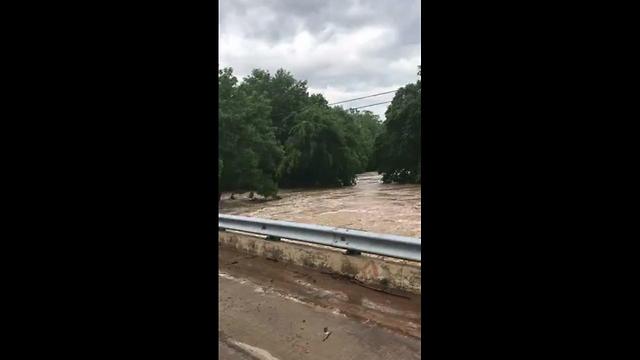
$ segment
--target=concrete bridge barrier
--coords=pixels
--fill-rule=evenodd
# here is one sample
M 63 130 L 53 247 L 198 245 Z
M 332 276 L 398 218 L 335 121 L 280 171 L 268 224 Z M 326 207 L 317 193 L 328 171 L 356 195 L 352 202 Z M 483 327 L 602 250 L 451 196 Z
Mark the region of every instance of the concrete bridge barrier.
M 234 249 L 238 251 L 266 258 L 309 268 L 328 273 L 346 277 L 377 288 L 391 290 L 400 290 L 416 294 L 421 294 L 421 266 L 419 262 L 387 258 L 380 256 L 364 254 L 360 255 L 347 255 L 344 250 L 333 248 L 300 243 L 286 240 L 276 241 L 267 240 L 264 236 L 247 234 L 229 231 L 219 231 L 218 242 L 219 246 Z

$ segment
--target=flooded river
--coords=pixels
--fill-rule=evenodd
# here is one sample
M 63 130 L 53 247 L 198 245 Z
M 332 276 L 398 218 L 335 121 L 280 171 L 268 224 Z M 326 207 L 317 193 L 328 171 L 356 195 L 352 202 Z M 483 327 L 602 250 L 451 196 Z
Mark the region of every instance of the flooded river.
M 417 237 L 421 237 L 421 185 L 382 184 L 380 175 L 374 172 L 359 174 L 356 186 L 333 189 L 312 189 L 280 190 L 281 199 L 270 201 L 255 201 L 248 199 L 248 194 L 236 195 L 234 200 L 229 199 L 231 193 L 224 193 L 219 206 L 220 213 L 315 224 Z

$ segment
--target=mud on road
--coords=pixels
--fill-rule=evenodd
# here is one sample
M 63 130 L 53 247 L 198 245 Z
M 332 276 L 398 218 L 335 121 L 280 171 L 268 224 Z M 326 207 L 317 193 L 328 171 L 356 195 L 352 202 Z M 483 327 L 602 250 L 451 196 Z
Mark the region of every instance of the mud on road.
M 297 359 L 419 359 L 421 355 L 421 325 L 420 296 L 411 294 L 388 294 L 354 284 L 346 280 L 292 265 L 277 262 L 221 248 L 219 255 L 219 312 L 220 354 L 232 358 L 276 359 L 280 360 Z

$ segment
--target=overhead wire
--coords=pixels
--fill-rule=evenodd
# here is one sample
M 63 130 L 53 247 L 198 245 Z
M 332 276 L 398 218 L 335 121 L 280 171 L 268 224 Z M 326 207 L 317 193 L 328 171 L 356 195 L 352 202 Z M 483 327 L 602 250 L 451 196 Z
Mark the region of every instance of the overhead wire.
M 393 93 L 398 91 L 400 89 L 396 89 L 391 91 L 383 92 L 365 96 L 346 100 L 341 101 L 327 104 L 327 106 L 333 106 L 339 104 L 350 102 L 367 98 L 388 94 Z M 312 105 L 303 109 L 298 112 L 294 111 L 283 119 L 280 121 L 284 121 L 288 119 L 292 116 L 296 114 L 300 114 L 314 106 Z M 349 109 L 356 109 L 379 105 L 392 102 L 388 101 L 384 102 L 373 104 L 352 108 Z
M 383 102 L 372 104 L 356 107 L 350 108 L 347 110 L 352 110 L 364 108 L 378 105 L 390 103 L 393 101 L 385 101 L 387 102 Z
M 393 93 L 398 91 L 398 89 L 390 91 L 375 94 L 361 97 L 347 100 L 342 101 L 329 104 L 327 105 L 330 106 L 353 101 L 381 95 Z

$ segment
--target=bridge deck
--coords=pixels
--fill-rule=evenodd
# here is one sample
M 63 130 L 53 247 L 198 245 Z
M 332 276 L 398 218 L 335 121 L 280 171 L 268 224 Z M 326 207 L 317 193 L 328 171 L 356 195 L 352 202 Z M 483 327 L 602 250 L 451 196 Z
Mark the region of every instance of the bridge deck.
M 221 359 L 367 359 L 420 359 L 420 296 L 406 293 L 389 294 L 304 268 L 281 263 L 220 248 L 219 263 L 219 349 Z M 324 333 L 324 328 L 328 328 L 329 336 Z

